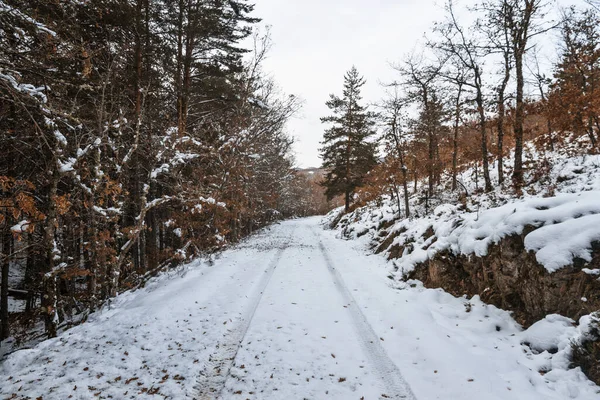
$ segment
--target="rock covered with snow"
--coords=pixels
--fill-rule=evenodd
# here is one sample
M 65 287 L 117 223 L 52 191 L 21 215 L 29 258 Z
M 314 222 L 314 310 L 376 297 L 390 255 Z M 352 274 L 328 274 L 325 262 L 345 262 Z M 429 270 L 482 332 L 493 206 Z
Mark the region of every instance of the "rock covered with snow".
M 577 329 L 573 320 L 557 314 L 552 314 L 534 324 L 526 330 L 520 333 L 519 336 L 523 343 L 527 344 L 531 349 L 540 353 L 546 351 L 552 353 L 556 353 L 559 349 L 564 349 L 571 344 L 571 340 L 575 335 Z

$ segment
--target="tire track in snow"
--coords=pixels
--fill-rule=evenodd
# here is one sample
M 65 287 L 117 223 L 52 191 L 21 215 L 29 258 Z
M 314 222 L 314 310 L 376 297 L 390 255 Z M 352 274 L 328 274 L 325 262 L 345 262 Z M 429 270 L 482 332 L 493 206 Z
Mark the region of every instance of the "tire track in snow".
M 417 400 L 409 385 L 403 377 L 400 371 L 396 365 L 389 357 L 380 343 L 380 339 L 373 329 L 352 295 L 339 272 L 335 267 L 329 255 L 327 250 L 319 238 L 319 247 L 324 258 L 328 269 L 332 276 L 335 285 L 347 305 L 352 317 L 353 324 L 357 334 L 359 341 L 375 371 L 383 382 L 388 392 L 386 395 L 394 399 Z
M 190 397 L 195 400 L 215 400 L 219 398 L 223 390 L 238 352 L 255 314 L 263 294 L 270 281 L 273 274 L 284 252 L 289 245 L 283 244 L 277 251 L 271 262 L 265 271 L 263 276 L 252 294 L 242 315 L 240 323 L 233 330 L 228 337 L 226 342 L 217 344 L 215 353 L 212 354 L 208 362 L 204 367 L 198 378 L 192 394 Z

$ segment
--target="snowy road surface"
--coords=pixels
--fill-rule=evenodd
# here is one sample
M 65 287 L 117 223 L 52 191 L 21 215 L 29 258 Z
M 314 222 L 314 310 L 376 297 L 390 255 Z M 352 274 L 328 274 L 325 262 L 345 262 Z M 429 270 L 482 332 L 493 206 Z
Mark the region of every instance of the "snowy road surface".
M 559 369 L 549 353 L 533 354 L 519 340 L 520 329 L 507 313 L 473 299 L 457 299 L 439 290 L 419 288 L 392 289 L 386 276 L 387 266 L 380 256 L 370 256 L 356 243 L 336 239 L 333 232 L 323 231 L 315 218 L 285 222 L 265 230 L 221 256 L 211 265 L 198 261 L 171 275 L 157 278 L 144 289 L 118 297 L 109 308 L 93 315 L 88 322 L 34 348 L 14 353 L 0 365 L 0 398 L 85 399 L 333 399 L 443 399 L 447 400 L 548 399 L 598 399 L 598 389 L 577 370 Z

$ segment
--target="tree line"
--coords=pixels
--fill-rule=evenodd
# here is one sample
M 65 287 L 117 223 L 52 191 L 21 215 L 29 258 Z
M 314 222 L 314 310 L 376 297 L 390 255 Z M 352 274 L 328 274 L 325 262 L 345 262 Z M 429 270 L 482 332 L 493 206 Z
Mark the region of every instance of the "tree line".
M 139 286 L 156 271 L 237 240 L 280 217 L 312 213 L 310 200 L 298 201 L 308 183 L 295 169 L 291 149 L 293 141 L 284 131 L 285 122 L 301 105 L 296 97 L 281 94 L 274 82 L 262 75 L 261 64 L 269 47 L 269 36 L 252 33 L 259 19 L 253 16 L 253 5 L 246 0 L 92 0 L 88 1 L 0 0 L 0 229 L 2 280 L 0 309 L 1 339 L 9 337 L 8 291 L 34 296 L 24 322 L 32 325 L 41 318 L 49 337 L 56 336 L 58 327 L 92 311 L 123 290 Z M 9 288 L 9 271 L 25 275 L 20 288 Z
M 500 186 L 518 196 L 528 183 L 525 179 L 527 167 L 524 157 L 524 142 L 538 136 L 550 150 L 568 134 L 586 138 L 591 146 L 587 151 L 597 152 L 600 135 L 600 21 L 598 2 L 591 1 L 584 7 L 557 10 L 543 0 L 482 0 L 461 8 L 452 0 L 444 3 L 445 19 L 437 22 L 426 36 L 425 44 L 392 66 L 397 76 L 396 81 L 383 85 L 387 96 L 377 104 L 371 105 L 375 112 L 361 101 L 360 88 L 366 83 L 354 66 L 345 76 L 343 97 L 332 95 L 327 104 L 333 114 L 321 120 L 327 125 L 321 151 L 328 173 L 323 182 L 329 198 L 345 196 L 345 211 L 386 194 L 397 200 L 398 213 L 410 218 L 409 197 L 415 194 L 420 180 L 426 182 L 426 189 L 421 195 L 426 205 L 441 192 L 448 190 L 468 195 L 468 190 L 458 177 L 461 169 L 471 166 L 475 168 L 477 189 L 487 193 Z M 550 72 L 540 65 L 540 47 L 549 43 L 557 48 L 559 55 Z M 507 167 L 505 158 L 511 156 L 512 165 Z

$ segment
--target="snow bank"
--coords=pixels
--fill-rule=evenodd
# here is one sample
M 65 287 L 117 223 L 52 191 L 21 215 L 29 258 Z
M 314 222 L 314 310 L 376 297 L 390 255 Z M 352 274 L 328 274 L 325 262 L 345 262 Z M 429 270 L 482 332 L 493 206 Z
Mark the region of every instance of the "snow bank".
M 537 261 L 549 272 L 554 272 L 573 263 L 575 259 L 591 262 L 591 245 L 600 239 L 600 155 L 581 154 L 581 149 L 588 145 L 585 138 L 568 139 L 563 147 L 551 152 L 540 151 L 529 142 L 525 147 L 525 158 L 534 165 L 527 172 L 523 198 L 515 200 L 509 189 L 498 187 L 493 192 L 476 194 L 468 197 L 463 204 L 456 204 L 457 193 L 441 189 L 440 195 L 430 201 L 429 212 L 424 204 L 424 199 L 419 197 L 426 183 L 421 181 L 410 201 L 412 214 L 410 219 L 399 218 L 397 202 L 386 196 L 342 217 L 338 226 L 341 236 L 348 238 L 357 238 L 368 234 L 375 247 L 386 241 L 386 248 L 404 249 L 400 257 L 395 263 L 401 275 L 413 270 L 416 264 L 423 262 L 442 251 L 450 251 L 454 254 L 485 256 L 490 246 L 511 235 L 523 233 L 526 227 L 536 228 L 524 238 L 526 250 L 535 252 Z M 459 179 L 468 193 L 475 193 L 478 187 L 477 177 L 472 168 L 461 171 Z M 340 210 L 334 210 L 325 219 L 329 224 L 338 217 Z M 492 181 L 497 179 L 495 168 L 491 168 Z M 509 156 L 507 164 L 513 162 Z
M 572 263 L 574 258 L 580 258 L 588 262 L 591 261 L 591 256 L 590 247 L 591 243 L 600 239 L 600 214 L 597 214 L 569 220 L 560 223 L 542 227 L 528 235 L 525 239 L 525 244 L 527 249 L 536 251 L 536 259 L 551 272 L 561 268 Z
M 535 252 L 537 260 L 549 273 L 572 264 L 575 257 L 590 262 L 592 242 L 600 240 L 600 190 L 575 194 L 564 194 L 547 198 L 531 198 L 509 202 L 503 206 L 477 212 L 464 212 L 461 206 L 446 204 L 437 207 L 432 215 L 412 220 L 408 219 L 397 221 L 390 230 L 389 235 L 395 238 L 392 245 L 405 247 L 402 257 L 394 262 L 405 273 L 412 271 L 417 264 L 425 261 L 440 252 L 448 250 L 455 254 L 486 256 L 490 245 L 499 243 L 503 238 L 515 234 L 522 234 L 526 226 L 537 228 L 525 236 L 526 249 Z M 343 233 L 358 237 L 393 218 L 393 211 L 388 207 L 383 207 L 374 212 L 367 212 L 354 215 L 352 222 L 346 221 L 349 225 Z
M 572 342 L 577 342 L 589 329 L 588 317 L 583 317 L 578 327 L 569 319 L 554 314 L 525 330 L 512 318 L 511 313 L 485 303 L 476 295 L 472 297 L 456 297 L 439 289 L 428 289 L 419 281 L 390 281 L 387 277 L 389 263 L 383 257 L 371 256 L 367 259 L 357 253 L 365 252 L 365 240 L 342 241 L 326 241 L 326 243 L 348 286 L 381 337 L 384 345 L 412 386 L 418 399 L 511 399 L 533 400 L 598 399 L 600 388 L 588 380 L 580 368 L 571 368 Z M 356 252 L 348 251 L 348 244 L 355 245 Z M 390 283 L 399 290 L 389 291 L 387 287 Z M 336 232 L 324 232 L 332 238 L 336 236 Z M 499 380 L 489 378 L 496 375 Z
M 531 349 L 540 353 L 546 351 L 553 353 L 558 352 L 559 348 L 564 351 L 570 344 L 577 331 L 575 325 L 575 321 L 557 314 L 552 314 L 547 316 L 542 320 L 538 321 L 525 331 L 521 332 L 519 335 L 523 343 L 527 344 Z
M 479 256 L 486 255 L 488 246 L 499 242 L 502 238 L 514 234 L 521 234 L 526 226 L 539 227 L 525 237 L 525 245 L 527 249 L 536 253 L 536 258 L 550 273 L 573 263 L 573 258 L 578 257 L 587 261 L 591 260 L 590 248 L 593 241 L 600 240 L 600 200 L 600 191 L 594 191 L 577 194 L 567 194 L 549 198 L 534 198 L 510 203 L 504 206 L 477 213 L 464 214 L 433 225 L 439 241 L 432 246 L 431 253 L 449 248 L 456 254 L 475 254 Z
M 583 266 L 582 271 L 596 278 L 600 277 L 600 270 L 585 264 L 592 261 L 592 250 L 600 240 L 600 155 L 581 154 L 586 145 L 580 138 L 553 152 L 538 151 L 532 144 L 527 144 L 525 158 L 530 166 L 527 172 L 522 196 L 518 200 L 509 187 L 497 187 L 490 193 L 478 193 L 477 176 L 472 168 L 460 172 L 461 192 L 468 195 L 459 201 L 459 193 L 444 188 L 426 205 L 422 194 L 426 187 L 426 182 L 419 182 L 410 198 L 411 218 L 404 218 L 396 200 L 385 196 L 340 218 L 336 228 L 338 237 L 357 239 L 359 243 L 393 258 L 393 269 L 382 268 L 389 278 L 404 278 L 419 264 L 442 252 L 470 256 L 486 256 L 491 246 L 512 235 L 524 235 L 525 249 L 534 253 L 537 260 L 550 274 L 572 264 Z M 527 329 L 510 335 L 521 344 L 526 360 L 521 360 L 516 364 L 525 365 L 532 371 L 529 377 L 531 384 L 539 388 L 542 381 L 554 389 L 561 399 L 583 397 L 586 378 L 580 368 L 572 368 L 573 345 L 588 340 L 594 330 L 591 316 L 584 316 L 577 322 L 553 313 Z M 394 280 L 394 284 L 402 288 L 409 286 L 422 287 L 421 282 Z M 600 393 L 596 387 L 585 395 L 595 399 Z M 333 221 L 339 209 L 326 216 L 325 221 Z M 505 170 L 509 176 L 512 159 L 508 157 Z M 491 169 L 492 181 L 498 180 L 493 164 Z M 506 377 L 517 377 L 516 373 L 506 372 Z M 585 297 L 580 299 L 584 304 L 588 301 Z M 552 398 L 544 394 L 540 398 Z

